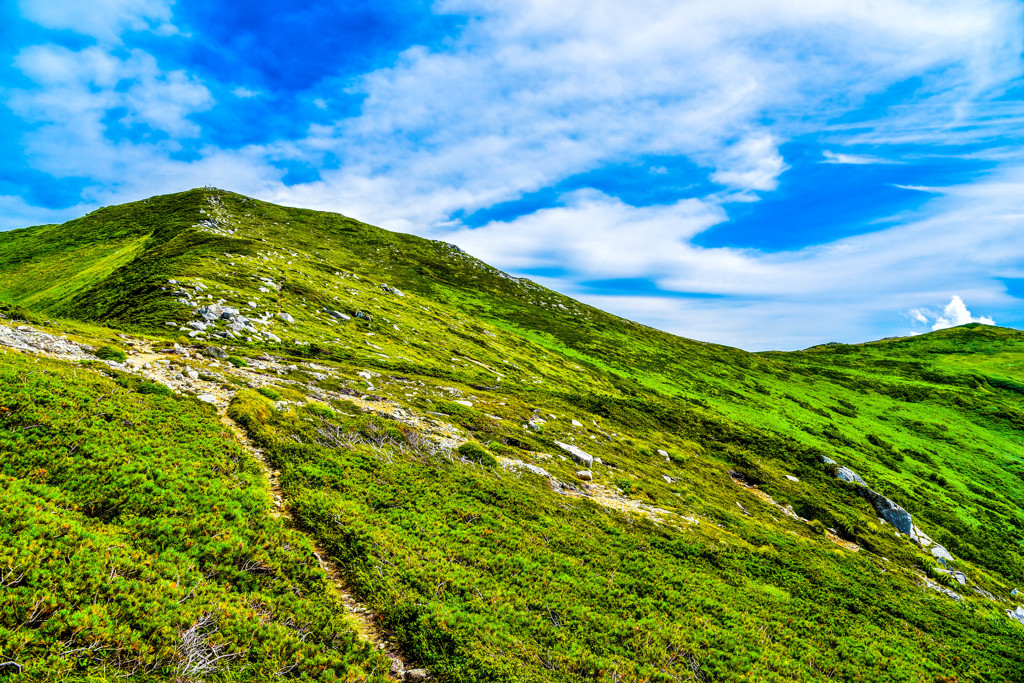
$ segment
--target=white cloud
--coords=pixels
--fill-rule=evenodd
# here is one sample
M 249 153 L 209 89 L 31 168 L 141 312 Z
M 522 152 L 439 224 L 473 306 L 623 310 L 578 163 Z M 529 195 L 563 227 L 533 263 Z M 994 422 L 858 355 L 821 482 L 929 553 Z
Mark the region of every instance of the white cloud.
M 932 330 L 942 330 L 972 323 L 980 323 L 984 325 L 995 325 L 995 321 L 987 315 L 980 315 L 976 317 L 968 310 L 963 299 L 955 294 L 943 308 L 940 314 L 926 308 L 915 308 L 909 311 L 915 322 L 926 324 L 932 323 Z
M 259 91 L 249 89 L 242 86 L 239 86 L 232 90 L 232 94 L 241 99 L 248 99 L 253 98 L 258 96 L 262 93 Z
M 160 35 L 169 35 L 178 32 L 171 22 L 171 2 L 167 0 L 89 0 L 85 2 L 77 0 L 19 0 L 19 6 L 22 16 L 46 28 L 67 30 L 93 37 L 105 42 L 116 43 L 124 31 L 153 31 Z
M 187 138 L 199 135 L 200 129 L 188 116 L 211 107 L 214 101 L 204 85 L 182 70 L 162 71 L 151 54 L 132 49 L 123 60 L 96 46 L 77 51 L 54 45 L 38 45 L 23 49 L 15 58 L 15 66 L 39 85 L 33 89 L 9 91 L 8 106 L 23 119 L 43 125 L 25 136 L 25 149 L 30 153 L 35 167 L 59 177 L 77 175 L 105 182 L 111 179 L 105 171 L 113 157 L 124 156 L 118 164 L 121 168 L 145 155 L 146 145 L 112 142 L 107 135 L 110 113 L 119 112 L 118 122 L 126 126 L 142 125 L 175 138 Z M 176 148 L 173 143 L 163 143 L 163 153 L 150 163 L 167 163 L 164 155 Z M 153 169 L 142 166 L 130 173 L 149 172 Z
M 865 155 L 858 155 L 842 153 L 835 153 L 826 149 L 822 154 L 824 158 L 823 163 L 861 165 L 886 164 L 896 164 L 901 163 L 900 161 L 877 156 Z
M 591 298 L 580 282 L 620 277 L 652 277 L 666 292 L 715 294 L 722 298 L 603 297 L 610 308 L 684 334 L 749 347 L 806 345 L 827 339 L 855 340 L 900 323 L 899 312 L 957 293 L 1001 316 L 1008 299 L 991 277 L 1008 274 L 1024 260 L 1020 216 L 1024 211 L 1024 175 L 1009 165 L 970 186 L 922 189 L 933 193 L 923 213 L 896 221 L 894 227 L 819 247 L 772 254 L 740 249 L 700 249 L 693 237 L 727 218 L 729 204 L 772 191 L 787 166 L 779 145 L 809 134 L 825 135 L 832 150 L 875 150 L 906 141 L 936 146 L 1019 131 L 1024 105 L 999 99 L 1021 73 L 1022 5 L 1006 0 L 755 1 L 659 0 L 629 4 L 607 0 L 530 1 L 448 0 L 438 10 L 471 14 L 463 34 L 435 50 L 411 47 L 395 63 L 352 82 L 317 83 L 313 105 L 324 109 L 334 94 L 366 96 L 359 115 L 311 127 L 302 137 L 228 150 L 205 147 L 195 161 L 178 161 L 176 140 L 200 133 L 190 115 L 213 104 L 202 82 L 185 72 L 162 70 L 147 53 L 38 46 L 21 51 L 17 64 L 38 86 L 8 95 L 13 110 L 40 127 L 24 136 L 34 166 L 58 176 L 83 176 L 96 181 L 86 196 L 104 203 L 213 183 L 273 201 L 338 211 L 389 227 L 456 241 L 473 253 L 508 269 L 566 268 L 558 288 Z M 726 189 L 706 197 L 680 197 L 657 206 L 633 206 L 611 195 L 586 190 L 563 196 L 560 205 L 471 231 L 451 219 L 459 212 L 471 213 L 601 168 L 648 158 L 685 158 Z M 82 32 L 113 44 L 119 32 L 171 25 L 163 2 L 106 0 L 97 12 L 109 30 L 82 19 Z M 834 123 L 873 95 L 918 76 L 922 85 L 909 101 L 889 108 L 880 120 Z M 328 153 L 340 161 L 316 181 L 286 188 L 271 161 L 288 160 L 316 164 Z M 126 125 L 143 124 L 171 139 L 135 142 L 117 138 L 107 129 L 111 115 Z M 830 151 L 824 160 L 833 163 L 880 163 L 885 157 Z M 40 10 L 33 15 L 43 25 L 61 29 L 71 22 Z
M 776 189 L 778 176 L 787 168 L 777 148 L 777 142 L 770 134 L 762 133 L 745 137 L 738 143 L 729 147 L 719 169 L 710 175 L 711 180 L 741 190 L 757 190 L 768 191 Z
M 87 204 L 83 204 L 58 210 L 36 207 L 29 204 L 23 197 L 10 195 L 0 195 L 0 231 L 25 227 L 33 225 L 60 223 L 84 214 L 93 208 Z

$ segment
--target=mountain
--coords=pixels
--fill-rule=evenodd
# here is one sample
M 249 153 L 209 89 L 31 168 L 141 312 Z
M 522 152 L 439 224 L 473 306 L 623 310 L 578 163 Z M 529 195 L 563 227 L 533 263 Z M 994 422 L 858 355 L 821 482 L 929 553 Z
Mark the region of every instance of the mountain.
M 916 681 L 1024 681 L 1024 610 L 1015 588 L 1024 584 L 1024 333 L 980 324 L 857 345 L 827 344 L 796 352 L 753 353 L 678 337 L 613 316 L 489 266 L 449 244 L 386 231 L 340 215 L 278 206 L 209 187 L 101 209 L 71 222 L 0 233 L 0 560 L 0 672 L 32 680 L 248 680 L 653 681 L 823 680 Z

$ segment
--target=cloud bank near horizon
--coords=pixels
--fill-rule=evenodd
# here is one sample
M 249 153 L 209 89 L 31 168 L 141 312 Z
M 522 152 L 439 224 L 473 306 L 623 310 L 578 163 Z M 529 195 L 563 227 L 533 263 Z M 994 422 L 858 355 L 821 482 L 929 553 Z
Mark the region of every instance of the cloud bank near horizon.
M 652 0 L 628 8 L 610 0 L 506 3 L 487 0 L 449 0 L 427 6 L 307 1 L 262 22 L 215 2 L 202 15 L 164 0 L 103 0 L 84 15 L 64 0 L 23 1 L 9 23 L 21 28 L 4 72 L 5 123 L 19 131 L 0 179 L 0 228 L 67 219 L 96 206 L 212 184 L 271 201 L 345 213 L 382 226 L 454 242 L 492 264 L 615 312 L 686 336 L 750 348 L 789 348 L 923 331 L 943 321 L 974 320 L 963 302 L 1012 326 L 1024 323 L 1018 297 L 1024 277 L 1021 63 L 1024 17 L 1020 4 L 1001 0 L 926 2 L 672 2 Z M 285 70 L 258 52 L 269 44 Z

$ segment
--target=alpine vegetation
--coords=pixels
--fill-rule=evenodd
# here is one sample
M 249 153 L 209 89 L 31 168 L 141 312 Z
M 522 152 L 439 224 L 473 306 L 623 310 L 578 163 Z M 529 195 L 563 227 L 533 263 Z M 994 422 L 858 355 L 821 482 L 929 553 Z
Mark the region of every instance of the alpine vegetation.
M 67 223 L 0 232 L 0 674 L 14 680 L 263 681 L 276 679 L 370 681 L 1024 681 L 1024 546 L 1024 333 L 974 323 L 905 338 L 759 354 L 673 336 L 611 315 L 489 266 L 451 245 L 380 229 L 340 215 L 277 206 L 213 187 L 104 208 Z

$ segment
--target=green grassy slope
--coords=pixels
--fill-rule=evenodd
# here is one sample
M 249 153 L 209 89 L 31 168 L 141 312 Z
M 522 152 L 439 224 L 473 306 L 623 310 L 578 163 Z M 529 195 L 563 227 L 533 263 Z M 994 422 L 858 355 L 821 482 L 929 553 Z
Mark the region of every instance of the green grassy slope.
M 226 435 L 211 408 L 193 399 L 167 397 L 169 390 L 128 377 L 113 379 L 65 363 L 32 359 L 11 353 L 0 357 L 0 641 L 0 660 L 20 663 L 28 680 L 95 680 L 130 673 L 133 680 L 200 680 L 230 669 L 232 680 L 267 680 L 284 670 L 326 681 L 334 678 L 365 679 L 374 666 L 385 668 L 341 618 L 338 597 L 332 596 L 307 540 L 269 517 L 270 499 L 260 486 L 261 468 Z
M 969 326 L 911 338 L 762 355 L 679 338 L 601 312 L 529 282 L 509 277 L 449 245 L 392 233 L 338 215 L 280 207 L 218 190 L 195 190 L 102 210 L 62 226 L 43 226 L 0 235 L 0 298 L 56 318 L 72 318 L 198 344 L 220 344 L 252 358 L 268 351 L 297 365 L 279 384 L 301 394 L 277 408 L 252 392 L 238 392 L 231 411 L 269 453 L 300 525 L 344 566 L 362 599 L 377 611 L 404 649 L 443 680 L 1021 680 L 1020 626 L 1006 617 L 1010 588 L 1024 584 L 1024 335 L 1014 330 Z M 856 487 L 837 480 L 822 455 L 856 470 L 872 488 L 908 509 L 920 529 L 951 552 L 970 583 L 965 587 L 939 572 L 936 559 L 885 524 Z M 331 391 L 384 396 L 405 411 L 454 424 L 486 453 L 463 457 L 432 446 L 409 426 L 372 417 L 324 394 Z M 200 306 L 219 303 L 259 320 L 231 336 L 224 320 L 196 330 Z M 588 492 L 556 442 L 574 443 L 598 458 Z M 573 495 L 515 464 L 519 461 L 543 469 L 587 495 Z M 608 499 L 656 508 L 655 519 L 611 510 Z M 925 577 L 964 595 L 961 603 L 922 586 Z

